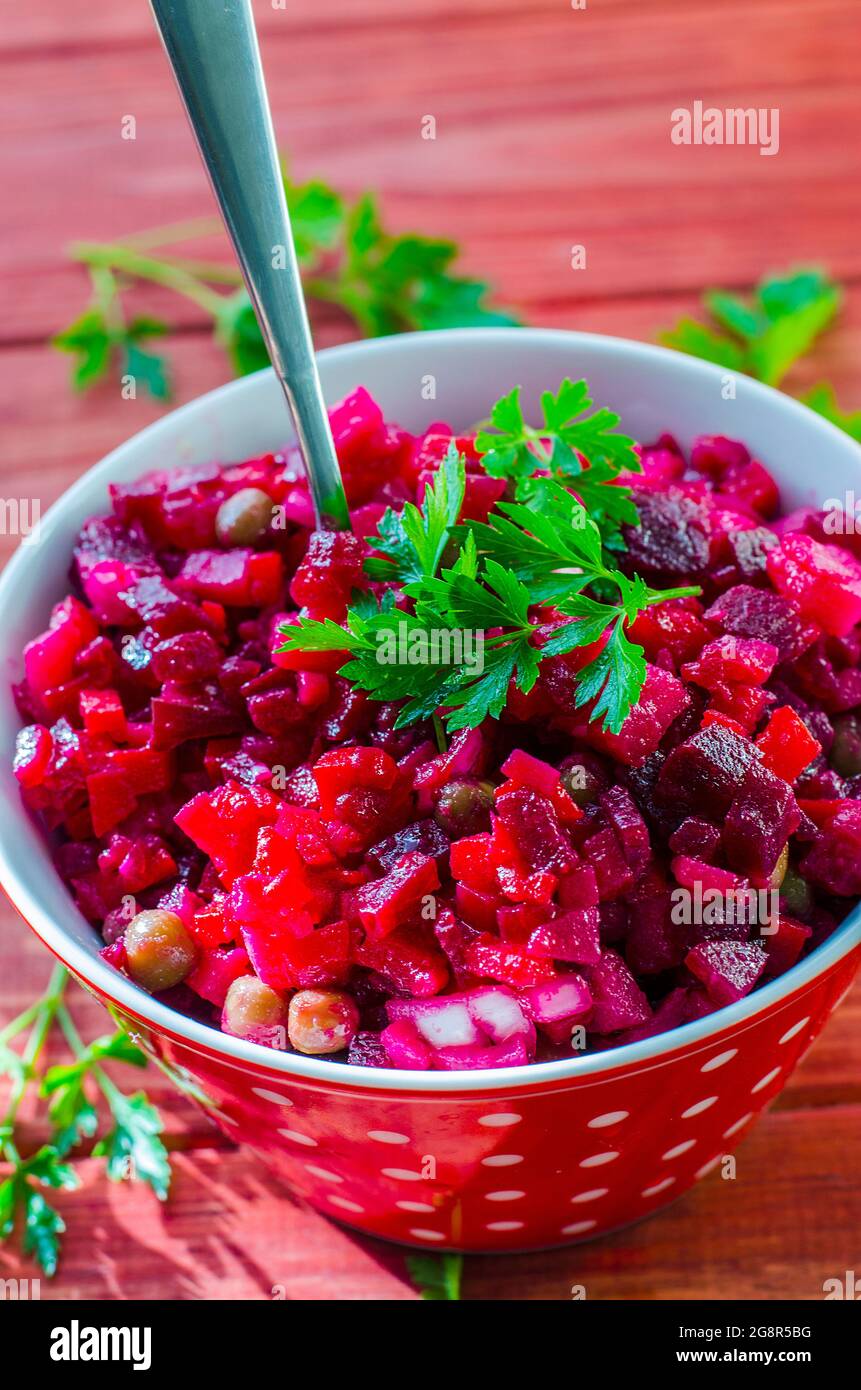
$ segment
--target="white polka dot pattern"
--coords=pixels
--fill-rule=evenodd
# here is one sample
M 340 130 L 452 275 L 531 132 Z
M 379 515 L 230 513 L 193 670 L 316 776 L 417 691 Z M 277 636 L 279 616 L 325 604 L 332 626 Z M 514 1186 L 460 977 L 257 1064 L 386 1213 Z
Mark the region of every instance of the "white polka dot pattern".
M 779 1045 L 783 1045 L 787 1043 L 800 1033 L 810 1022 L 809 1016 L 805 1016 L 789 1028 L 779 1039 Z
M 683 1111 L 681 1115 L 681 1119 L 690 1119 L 704 1112 L 717 1102 L 718 1096 L 710 1096 L 696 1102 Z

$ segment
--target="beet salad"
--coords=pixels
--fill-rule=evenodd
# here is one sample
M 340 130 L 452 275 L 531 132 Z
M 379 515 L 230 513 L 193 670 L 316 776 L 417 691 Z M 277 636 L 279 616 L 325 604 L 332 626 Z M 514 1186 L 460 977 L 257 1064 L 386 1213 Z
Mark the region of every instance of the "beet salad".
M 671 436 L 635 445 L 611 410 L 593 405 L 585 382 L 567 381 L 542 396 L 540 421 L 527 423 L 515 388 L 474 433 L 457 438 L 444 423 L 415 436 L 388 422 L 363 388 L 330 412 L 352 519 L 352 532 L 318 532 L 299 457 L 294 449 L 239 464 L 158 470 L 111 490 L 111 513 L 87 520 L 73 550 L 68 594 L 25 650 L 15 770 L 25 803 L 54 835 L 57 868 L 83 914 L 102 935 L 104 959 L 171 1006 L 243 1040 L 365 1066 L 453 1070 L 528 1064 L 645 1039 L 737 1001 L 814 950 L 861 896 L 861 551 L 856 535 L 833 535 L 833 518 L 809 509 L 782 516 L 775 481 L 740 441 L 703 436 L 685 453 Z

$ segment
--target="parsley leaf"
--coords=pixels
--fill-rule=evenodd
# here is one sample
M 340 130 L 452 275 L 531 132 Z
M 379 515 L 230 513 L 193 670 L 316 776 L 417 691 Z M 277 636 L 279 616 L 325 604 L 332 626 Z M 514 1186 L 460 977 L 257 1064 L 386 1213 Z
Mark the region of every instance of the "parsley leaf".
M 612 549 L 625 548 L 620 531 L 623 524 L 636 524 L 637 514 L 629 488 L 617 482 L 620 473 L 642 471 L 632 438 L 619 431 L 620 416 L 606 407 L 595 408 L 585 381 L 564 380 L 556 392 L 544 391 L 541 397 L 543 426 L 530 427 L 524 419 L 518 386 L 494 405 L 488 426 L 478 432 L 475 444 L 487 471 L 493 476 L 512 480 L 518 500 L 531 502 L 538 511 L 548 499 L 548 481 L 556 480 L 572 485 L 586 513 L 600 529 L 604 544 Z
M 669 346 L 718 363 L 733 371 L 743 371 L 771 385 L 779 385 L 795 362 L 805 355 L 817 338 L 831 323 L 840 305 L 842 293 L 823 271 L 813 268 L 801 268 L 783 275 L 766 277 L 760 282 L 749 300 L 724 290 L 710 290 L 704 296 L 704 305 L 726 334 L 717 334 L 709 327 L 690 319 L 682 319 L 676 328 L 660 334 L 660 340 Z
M 431 484 L 427 487 L 420 507 L 407 502 L 399 513 L 389 508 L 379 522 L 377 536 L 371 539 L 371 544 L 385 559 L 372 557 L 366 561 L 365 569 L 371 578 L 393 582 L 398 581 L 404 585 L 421 584 L 424 579 L 435 575 L 452 528 L 457 521 L 463 501 L 465 486 L 465 463 L 453 443 L 449 448 Z
M 170 1182 L 170 1166 L 168 1154 L 160 1138 L 163 1126 L 159 1115 L 142 1091 L 128 1096 L 111 1087 L 106 1092 L 115 1124 L 109 1132 L 93 1149 L 94 1156 L 106 1156 L 108 1177 L 114 1181 L 137 1179 L 147 1183 L 161 1200 L 166 1199 Z
M 603 715 L 605 728 L 611 733 L 618 734 L 641 690 L 646 676 L 646 665 L 642 648 L 631 642 L 624 630 L 624 617 L 620 615 L 611 629 L 609 639 L 598 655 L 579 672 L 575 695 L 575 704 L 578 708 L 595 701 L 589 719 L 596 720 Z
M 845 413 L 839 407 L 834 389 L 830 384 L 822 382 L 813 387 L 800 399 L 811 409 L 818 413 L 861 443 L 861 411 Z
M 419 1253 L 406 1255 L 406 1265 L 412 1279 L 424 1300 L 449 1301 L 459 1301 L 461 1296 L 461 1282 L 463 1270 L 463 1255 L 451 1252 L 438 1256 Z
M 66 1229 L 62 1217 L 46 1200 L 42 1193 L 28 1183 L 23 1186 L 24 1230 L 23 1237 L 23 1248 L 25 1253 L 33 1255 L 48 1277 L 52 1277 L 56 1271 L 59 1259 L 60 1237 Z

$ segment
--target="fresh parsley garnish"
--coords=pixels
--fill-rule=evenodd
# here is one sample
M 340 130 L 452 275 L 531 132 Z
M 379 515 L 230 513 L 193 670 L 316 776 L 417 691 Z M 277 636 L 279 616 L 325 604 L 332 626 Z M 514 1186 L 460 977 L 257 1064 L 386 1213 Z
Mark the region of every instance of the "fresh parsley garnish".
M 123 316 L 114 277 L 109 271 L 98 268 L 92 271 L 93 299 L 86 311 L 51 341 L 55 347 L 76 357 L 72 380 L 75 390 L 84 390 L 105 376 L 114 365 L 125 387 L 140 382 L 153 397 L 164 401 L 170 394 L 169 374 L 164 358 L 148 349 L 145 344 L 168 333 L 168 325 L 150 316 L 138 316 L 127 323 Z
M 335 306 L 368 337 L 410 330 L 515 324 L 515 317 L 490 305 L 488 284 L 453 273 L 460 250 L 455 242 L 415 234 L 395 235 L 385 228 L 376 199 L 368 192 L 351 202 L 322 180 L 295 183 L 284 169 L 284 179 L 295 248 L 308 300 Z M 161 228 L 113 243 L 75 243 L 69 255 L 90 270 L 94 299 L 83 315 L 53 339 L 54 346 L 77 357 L 72 384 L 83 390 L 108 377 L 114 369 L 139 381 L 160 400 L 170 395 L 170 374 L 165 359 L 144 346 L 149 339 L 171 332 L 167 325 L 149 317 L 124 322 L 123 294 L 131 284 L 154 283 L 194 303 L 213 323 L 215 340 L 226 352 L 234 372 L 241 376 L 269 365 L 267 352 L 238 268 L 227 262 L 204 262 L 164 250 L 221 229 L 217 218 L 185 225 Z
M 475 448 L 484 456 L 484 467 L 491 476 L 512 479 L 518 499 L 542 496 L 542 478 L 535 476 L 537 467 L 553 478 L 572 484 L 590 516 L 602 531 L 605 546 L 618 546 L 622 524 L 636 524 L 637 515 L 629 489 L 615 481 L 621 472 L 639 472 L 641 467 L 632 438 L 619 431 L 620 416 L 606 407 L 594 408 L 586 381 L 565 379 L 555 393 L 546 390 L 541 397 L 543 424 L 535 428 L 525 423 L 518 386 L 494 405 L 488 426 L 478 431 Z
M 19 1232 L 24 1252 L 33 1256 L 50 1278 L 56 1271 L 64 1222 L 46 1197 L 46 1190 L 70 1189 L 79 1186 L 72 1150 L 97 1135 L 100 1118 L 93 1099 L 100 1093 L 112 1118 L 108 1129 L 92 1150 L 94 1156 L 106 1156 L 108 1177 L 116 1180 L 137 1178 L 149 1184 L 160 1198 L 166 1197 L 170 1180 L 169 1158 L 160 1138 L 161 1122 L 157 1112 L 141 1091 L 131 1096 L 122 1093 L 102 1068 L 105 1061 L 145 1068 L 147 1060 L 122 1029 L 86 1045 L 81 1041 L 64 996 L 69 978 L 63 966 L 56 966 L 44 994 L 0 1031 L 0 1074 L 11 1076 L 12 1084 L 6 1109 L 0 1120 L 0 1156 L 9 1166 L 9 1174 L 0 1185 L 0 1244 Z M 31 1091 L 46 1102 L 51 1139 L 29 1158 L 20 1154 L 16 1135 L 17 1115 L 22 1102 Z M 39 1070 L 40 1057 L 49 1036 L 57 1024 L 71 1052 L 73 1061 Z M 19 1053 L 9 1044 L 23 1038 L 23 1048 Z
M 829 383 L 821 382 L 810 389 L 801 399 L 810 408 L 844 431 L 861 444 L 861 411 L 845 412 L 839 407 L 834 389 Z
M 666 345 L 719 364 L 732 371 L 745 372 L 771 385 L 779 385 L 792 366 L 809 351 L 816 339 L 830 324 L 838 311 L 842 297 L 839 287 L 822 270 L 807 268 L 763 278 L 749 299 L 721 289 L 709 290 L 703 297 L 706 308 L 717 325 L 717 329 L 685 317 L 672 329 L 661 333 L 660 340 Z
M 406 1265 L 412 1279 L 424 1300 L 447 1301 L 459 1301 L 461 1296 L 461 1284 L 463 1269 L 463 1256 L 453 1252 L 448 1252 L 439 1256 L 419 1253 L 406 1255 Z
M 490 428 L 479 433 L 477 447 L 489 472 L 512 479 L 518 501 L 501 501 L 484 522 L 459 520 L 466 484 L 465 462 L 451 445 L 421 503 L 385 513 L 371 542 L 374 553 L 365 563 L 370 579 L 390 585 L 381 595 L 355 595 L 343 624 L 306 618 L 281 628 L 285 651 L 328 650 L 346 653 L 339 673 L 379 701 L 402 701 L 397 727 L 443 715 L 449 733 L 501 715 L 512 683 L 525 694 L 535 685 L 542 659 L 604 642 L 580 674 L 576 704 L 617 733 L 641 691 L 646 669 L 642 650 L 630 641 L 625 629 L 645 607 L 699 591 L 692 588 L 658 591 L 614 568 L 606 536 L 618 540 L 618 528 L 630 515 L 624 489 L 611 481 L 637 461 L 631 440 L 617 431 L 618 417 L 606 409 L 594 410 L 585 383 L 567 383 L 542 397 L 543 428 L 526 425 L 515 389 L 493 407 Z M 546 604 L 570 620 L 546 638 Z M 591 489 L 582 485 L 594 468 L 600 471 Z M 445 565 L 453 542 L 460 548 L 454 563 Z M 597 498 L 593 513 L 583 494 Z M 620 495 L 609 504 L 603 494 Z

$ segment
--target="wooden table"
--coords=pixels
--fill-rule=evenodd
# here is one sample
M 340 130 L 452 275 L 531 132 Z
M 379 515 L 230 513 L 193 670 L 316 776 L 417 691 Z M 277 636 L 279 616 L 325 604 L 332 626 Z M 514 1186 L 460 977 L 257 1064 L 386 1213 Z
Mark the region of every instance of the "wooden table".
M 847 406 L 861 407 L 861 103 L 861 12 L 856 0 L 673 0 L 590 0 L 582 11 L 561 0 L 294 0 L 283 10 L 258 0 L 257 9 L 279 133 L 298 177 L 320 174 L 347 192 L 378 187 L 391 225 L 459 238 L 466 270 L 487 276 L 527 321 L 651 339 L 714 283 L 745 287 L 767 269 L 821 261 L 848 285 L 846 314 L 794 386 L 829 375 Z M 83 307 L 84 279 L 62 256 L 72 238 L 105 239 L 210 211 L 209 195 L 145 7 L 106 0 L 48 0 L 23 7 L 6 0 L 0 32 L 0 104 L 6 136 L 0 155 L 5 206 L 0 263 L 0 405 L 3 497 L 38 497 L 44 509 L 85 467 L 160 413 L 145 397 L 126 402 L 113 385 L 81 399 L 67 390 L 67 365 L 44 341 Z M 856 990 L 781 1097 L 738 1153 L 738 1176 L 728 1192 L 716 1174 L 656 1219 L 601 1242 L 553 1254 L 467 1261 L 466 1298 L 566 1299 L 577 1284 L 592 1298 L 820 1298 L 823 1281 L 858 1264 L 861 992 Z M 290 1203 L 255 1160 L 233 1149 L 156 1074 L 146 1083 L 161 1103 L 177 1168 L 173 1195 L 165 1207 L 134 1187 L 107 1185 L 95 1159 L 83 1161 L 84 1188 L 59 1200 L 68 1225 L 62 1270 L 45 1295 L 60 1298 L 258 1298 L 389 1299 L 415 1298 L 397 1251 L 350 1237 Z M 699 98 L 712 105 L 780 108 L 780 152 L 770 159 L 747 147 L 678 148 L 669 140 L 670 112 Z M 228 369 L 194 308 L 157 293 L 139 301 L 182 327 L 175 349 L 177 399 L 184 400 L 227 379 Z M 29 1000 L 48 975 L 47 958 L 7 908 L 0 922 L 0 1024 Z M 75 1011 L 88 1037 L 104 1027 L 98 1006 L 81 996 Z M 0 1277 L 31 1272 L 4 1250 Z M 321 344 L 344 335 L 332 318 L 317 327 Z M 573 244 L 587 247 L 587 270 L 569 268 Z M 436 116 L 437 140 L 420 140 L 422 116 Z M 136 117 L 137 139 L 121 140 L 122 117 Z M 14 542 L 0 536 L 4 559 Z

